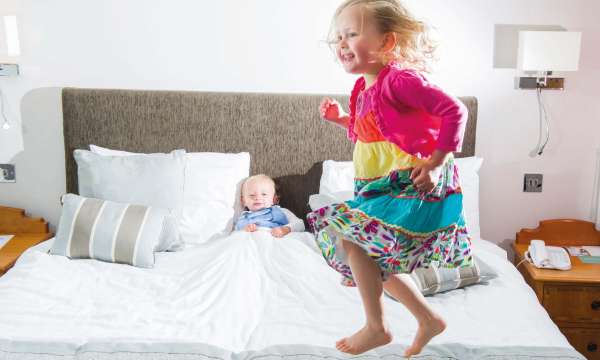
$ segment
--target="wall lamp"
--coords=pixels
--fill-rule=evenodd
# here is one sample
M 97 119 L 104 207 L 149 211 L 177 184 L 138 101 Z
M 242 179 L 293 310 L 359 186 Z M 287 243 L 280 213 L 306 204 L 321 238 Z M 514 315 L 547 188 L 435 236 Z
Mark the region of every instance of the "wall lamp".
M 19 38 L 18 34 L 17 19 L 16 15 L 6 15 L 1 18 L 4 26 L 0 27 L 0 32 L 4 32 L 3 36 L 0 36 L 0 76 L 13 76 L 19 74 L 19 67 L 16 60 L 20 53 Z
M 516 85 L 518 89 L 527 89 L 536 90 L 539 120 L 538 142 L 534 149 L 530 150 L 529 156 L 533 158 L 542 155 L 550 137 L 550 122 L 542 94 L 542 90 L 564 90 L 564 77 L 553 76 L 555 72 L 577 71 L 579 66 L 581 40 L 582 32 L 558 31 L 519 31 L 518 40 L 517 70 L 520 74 Z
M 7 15 L 0 17 L 4 26 L 0 26 L 0 76 L 15 76 L 19 74 L 19 67 L 16 61 L 20 53 L 19 38 L 18 34 L 17 19 L 16 15 Z M 6 130 L 10 129 L 10 124 L 5 112 L 5 107 L 4 95 L 0 88 L 0 112 L 2 125 L 2 129 Z
M 518 89 L 547 89 L 564 90 L 564 78 L 552 76 L 554 72 L 577 71 L 579 63 L 582 32 L 560 31 L 519 31 L 519 39 L 517 65 L 518 71 L 525 75 L 518 78 Z

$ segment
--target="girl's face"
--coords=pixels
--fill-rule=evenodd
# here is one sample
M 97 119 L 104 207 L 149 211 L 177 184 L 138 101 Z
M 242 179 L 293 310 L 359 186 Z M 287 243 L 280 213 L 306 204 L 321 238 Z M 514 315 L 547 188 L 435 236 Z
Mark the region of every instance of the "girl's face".
M 259 179 L 253 179 L 245 183 L 244 186 L 242 196 L 242 204 L 251 211 L 255 211 L 272 206 L 275 200 L 275 189 L 272 182 L 265 179 Z
M 385 43 L 385 36 L 379 32 L 375 25 L 366 12 L 359 6 L 350 6 L 342 11 L 336 19 L 335 27 L 336 55 L 346 72 L 354 74 L 375 74 L 381 69 L 382 65 L 381 53 Z

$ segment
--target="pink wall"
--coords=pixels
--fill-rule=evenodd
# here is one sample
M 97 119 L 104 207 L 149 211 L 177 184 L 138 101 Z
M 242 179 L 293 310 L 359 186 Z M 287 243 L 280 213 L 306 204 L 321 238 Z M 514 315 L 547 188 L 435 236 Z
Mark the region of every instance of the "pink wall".
M 17 165 L 17 184 L 0 184 L 0 203 L 25 208 L 33 215 L 46 217 L 55 225 L 61 212 L 57 199 L 64 191 L 64 170 L 59 86 L 194 90 L 335 93 L 348 92 L 354 79 L 342 71 L 323 42 L 337 0 L 188 1 L 184 0 L 106 0 L 100 1 L 54 0 L 50 2 L 22 0 L 20 18 L 23 74 L 17 79 L 0 79 L 16 121 L 22 121 L 25 150 L 12 159 Z M 539 219 L 566 217 L 585 219 L 590 217 L 595 148 L 600 146 L 600 92 L 596 87 L 600 82 L 600 1 L 594 0 L 408 0 L 408 5 L 437 28 L 442 45 L 435 78 L 444 88 L 457 95 L 473 95 L 480 99 L 477 154 L 485 159 L 481 174 L 481 225 L 483 237 L 496 242 L 512 237 L 521 227 L 535 227 Z M 537 141 L 537 108 L 534 92 L 514 90 L 514 70 L 493 68 L 494 24 L 560 25 L 570 30 L 584 31 L 580 71 L 567 75 L 566 91 L 547 93 L 546 98 L 552 119 L 551 141 L 544 156 L 537 160 L 526 156 Z M 544 173 L 544 191 L 540 194 L 522 193 L 522 179 L 525 172 Z M 0 151 L 7 140 L 0 137 Z

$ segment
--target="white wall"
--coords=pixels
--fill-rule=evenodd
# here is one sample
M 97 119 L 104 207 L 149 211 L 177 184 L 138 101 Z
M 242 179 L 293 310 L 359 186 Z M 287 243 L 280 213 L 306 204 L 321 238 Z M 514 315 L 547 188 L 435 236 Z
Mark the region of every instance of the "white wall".
M 221 1 L 161 0 L 52 0 L 23 0 L 19 3 L 23 75 L 13 79 L 0 79 L 0 85 L 8 95 L 11 117 L 22 120 L 25 151 L 12 158 L 17 167 L 17 184 L 0 184 L 0 203 L 27 209 L 30 214 L 44 217 L 56 225 L 60 211 L 57 198 L 65 191 L 60 98 L 60 86 L 152 89 L 321 93 L 347 93 L 354 80 L 339 68 L 323 41 L 337 0 L 225 0 Z M 408 0 L 407 5 L 437 28 L 442 45 L 440 52 L 441 59 L 434 77 L 440 85 L 455 95 L 475 95 L 480 102 L 476 153 L 486 159 L 481 174 L 481 224 L 483 237 L 498 242 L 512 237 L 519 228 L 536 226 L 539 219 L 567 217 L 590 219 L 595 150 L 600 144 L 600 103 L 595 85 L 600 84 L 600 24 L 595 16 L 600 12 L 600 2 L 593 0 Z M 565 92 L 547 92 L 546 97 L 552 118 L 552 138 L 542 159 L 530 159 L 527 155 L 537 140 L 537 108 L 534 92 L 514 90 L 514 70 L 493 68 L 494 24 L 518 24 L 557 25 L 584 32 L 580 71 L 568 75 Z M 544 173 L 544 191 L 540 194 L 522 193 L 522 177 L 525 172 Z M 7 152 L 8 140 L 19 138 L 13 133 L 0 135 L 0 155 Z

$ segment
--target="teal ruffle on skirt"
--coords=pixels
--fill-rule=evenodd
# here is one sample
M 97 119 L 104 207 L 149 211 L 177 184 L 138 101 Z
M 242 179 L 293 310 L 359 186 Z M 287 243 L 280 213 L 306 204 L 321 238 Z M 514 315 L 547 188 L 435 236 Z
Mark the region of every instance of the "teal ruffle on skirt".
M 360 246 L 379 266 L 384 280 L 391 274 L 409 273 L 418 267 L 436 266 L 449 268 L 467 266 L 472 264 L 470 240 L 463 216 L 462 199 L 456 168 L 452 160 L 444 166 L 437 185 L 430 194 L 423 194 L 417 191 L 410 180 L 410 170 L 396 170 L 384 177 L 368 180 L 355 179 L 355 199 L 343 203 L 335 204 L 311 212 L 307 217 L 311 231 L 315 234 L 317 243 L 329 265 L 342 274 L 342 284 L 355 286 L 350 267 L 346 262 L 345 254 L 341 246 L 342 238 Z

